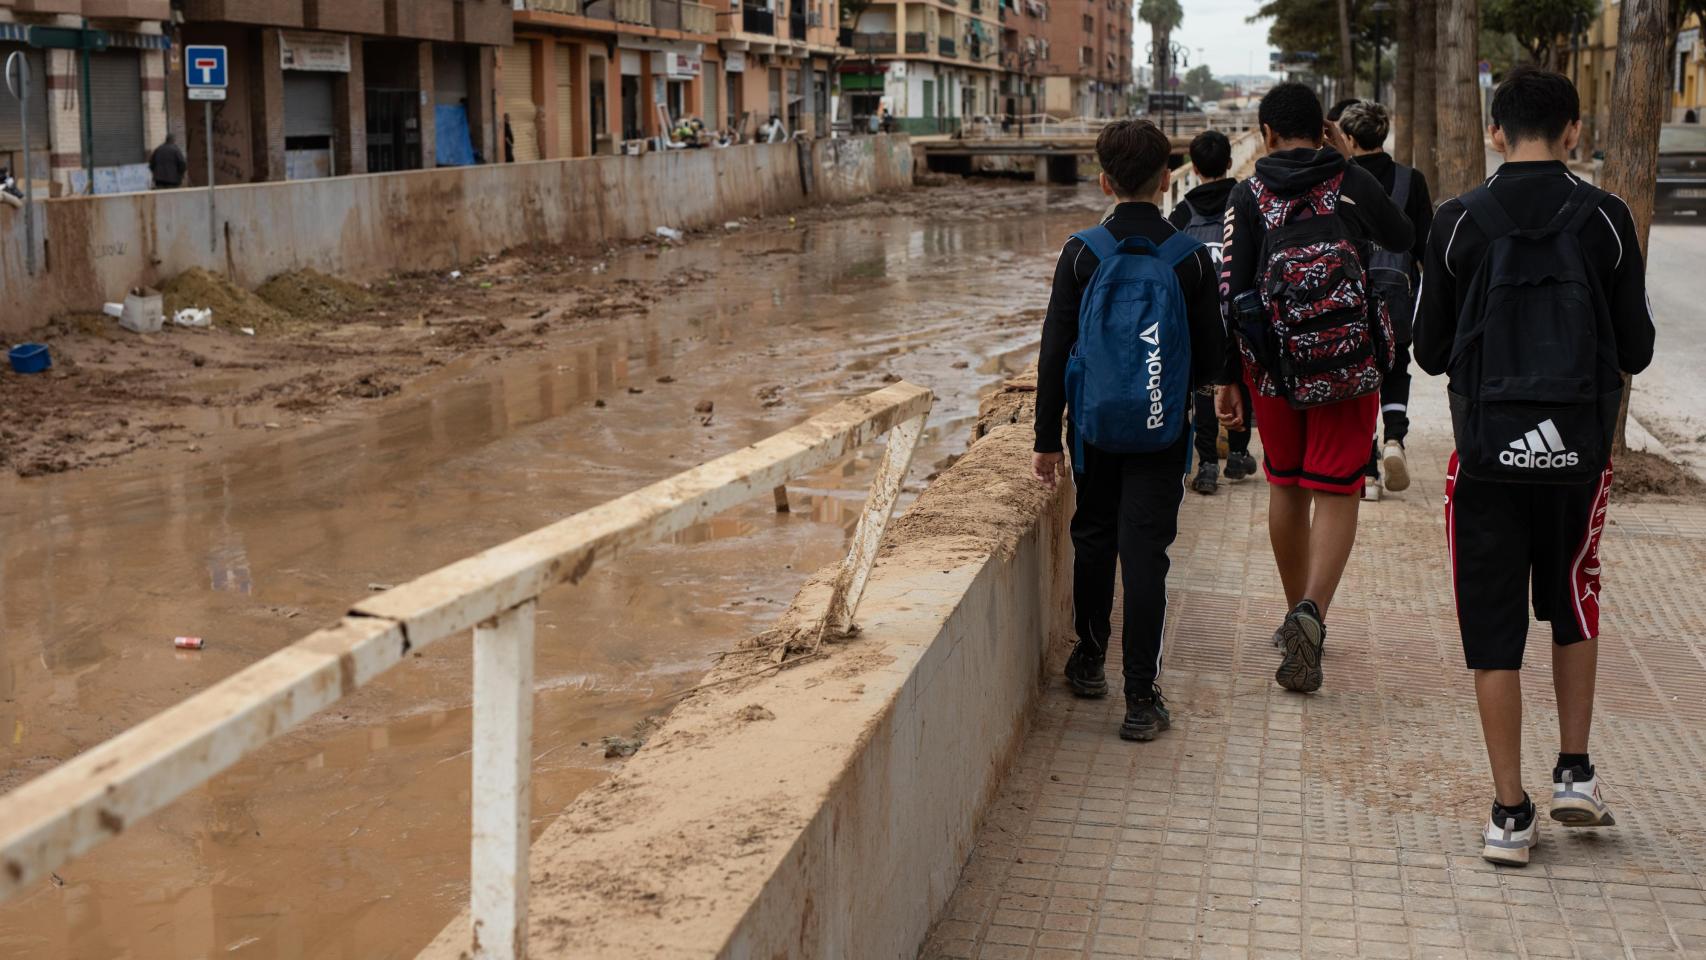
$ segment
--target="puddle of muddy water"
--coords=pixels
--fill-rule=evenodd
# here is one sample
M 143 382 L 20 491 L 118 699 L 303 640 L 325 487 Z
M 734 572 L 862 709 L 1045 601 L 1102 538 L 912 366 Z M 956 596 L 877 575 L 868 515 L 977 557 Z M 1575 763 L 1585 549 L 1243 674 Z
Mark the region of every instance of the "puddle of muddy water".
M 370 586 L 400 582 L 781 430 L 816 410 L 897 376 L 933 387 L 940 398 L 912 472 L 913 486 L 964 444 L 981 393 L 1027 362 L 1043 305 L 1055 250 L 1099 211 L 1093 195 L 1036 188 L 1021 213 L 937 222 L 908 216 L 813 221 L 795 230 L 764 228 L 611 263 L 611 272 L 671 290 L 649 313 L 591 327 L 577 340 L 494 364 L 478 354 L 427 375 L 392 402 L 328 416 L 316 429 L 257 437 L 214 462 L 171 459 L 27 481 L 0 479 L 0 788 L 11 788 L 333 620 Z M 470 667 L 466 637 L 440 644 L 95 852 L 64 867 L 60 878 L 0 906 L 0 958 L 410 958 L 466 900 Z M 580 791 L 613 771 L 598 742 L 668 707 L 670 695 L 692 685 L 719 653 L 775 619 L 808 573 L 838 558 L 857 515 L 877 449 L 795 484 L 790 514 L 776 514 L 768 497 L 606 565 L 581 584 L 545 595 L 539 615 L 535 831 Z M 713 271 L 710 283 L 675 289 L 670 278 L 684 268 Z M 205 652 L 174 651 L 176 635 L 204 636 Z M 709 424 L 696 405 L 713 401 Z

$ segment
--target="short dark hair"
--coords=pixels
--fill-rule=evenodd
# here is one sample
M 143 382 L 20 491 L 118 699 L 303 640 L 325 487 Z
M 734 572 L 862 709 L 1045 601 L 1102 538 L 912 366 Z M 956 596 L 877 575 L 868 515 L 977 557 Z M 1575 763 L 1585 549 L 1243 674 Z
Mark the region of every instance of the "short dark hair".
M 1497 88 L 1491 104 L 1492 123 L 1501 129 L 1509 145 L 1537 138 L 1550 142 L 1558 140 L 1570 124 L 1580 119 L 1580 103 L 1578 93 L 1571 81 L 1562 74 L 1529 65 L 1521 65 L 1511 70 Z
M 1347 98 L 1339 101 L 1332 106 L 1328 111 L 1326 115 L 1326 119 L 1333 122 L 1339 121 L 1346 109 L 1351 106 L 1360 102 L 1358 98 Z
M 1096 148 L 1097 157 L 1103 171 L 1112 180 L 1117 194 L 1122 197 L 1140 197 L 1156 191 L 1172 151 L 1170 139 L 1151 121 L 1140 119 L 1126 119 L 1107 124 L 1098 137 Z
M 1314 91 L 1300 82 L 1291 81 L 1278 84 L 1269 90 L 1261 100 L 1258 115 L 1259 123 L 1269 128 L 1282 139 L 1305 139 L 1318 142 L 1322 138 L 1325 120 L 1321 103 Z
M 1213 179 L 1217 179 L 1225 176 L 1231 165 L 1231 145 L 1226 135 L 1216 130 L 1207 130 L 1192 139 L 1189 150 L 1191 162 L 1203 176 Z

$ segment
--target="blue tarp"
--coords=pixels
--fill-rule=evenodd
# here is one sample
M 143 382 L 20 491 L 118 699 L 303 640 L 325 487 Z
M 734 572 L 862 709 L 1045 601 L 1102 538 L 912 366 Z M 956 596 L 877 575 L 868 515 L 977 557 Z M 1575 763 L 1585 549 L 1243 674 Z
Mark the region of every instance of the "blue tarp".
M 459 105 L 438 105 L 436 109 L 436 128 L 437 132 L 436 161 L 438 166 L 452 166 L 473 165 L 474 154 L 466 109 Z

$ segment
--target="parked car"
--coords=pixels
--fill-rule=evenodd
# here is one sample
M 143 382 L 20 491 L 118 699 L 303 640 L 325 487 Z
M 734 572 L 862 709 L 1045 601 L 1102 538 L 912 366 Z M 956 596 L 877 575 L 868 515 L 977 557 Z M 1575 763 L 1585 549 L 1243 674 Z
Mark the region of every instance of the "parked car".
M 1706 212 L 1706 124 L 1666 124 L 1660 130 L 1658 173 L 1655 195 L 1655 212 L 1660 214 L 1692 211 L 1698 214 Z

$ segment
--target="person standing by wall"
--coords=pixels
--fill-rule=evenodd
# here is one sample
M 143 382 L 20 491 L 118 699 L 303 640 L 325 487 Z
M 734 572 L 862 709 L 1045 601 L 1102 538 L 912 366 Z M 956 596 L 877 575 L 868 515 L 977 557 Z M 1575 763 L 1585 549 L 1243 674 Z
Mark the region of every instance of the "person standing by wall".
M 148 161 L 154 189 L 159 190 L 176 189 L 182 186 L 188 167 L 187 160 L 183 152 L 176 142 L 175 134 L 168 133 L 163 143 L 153 151 Z

